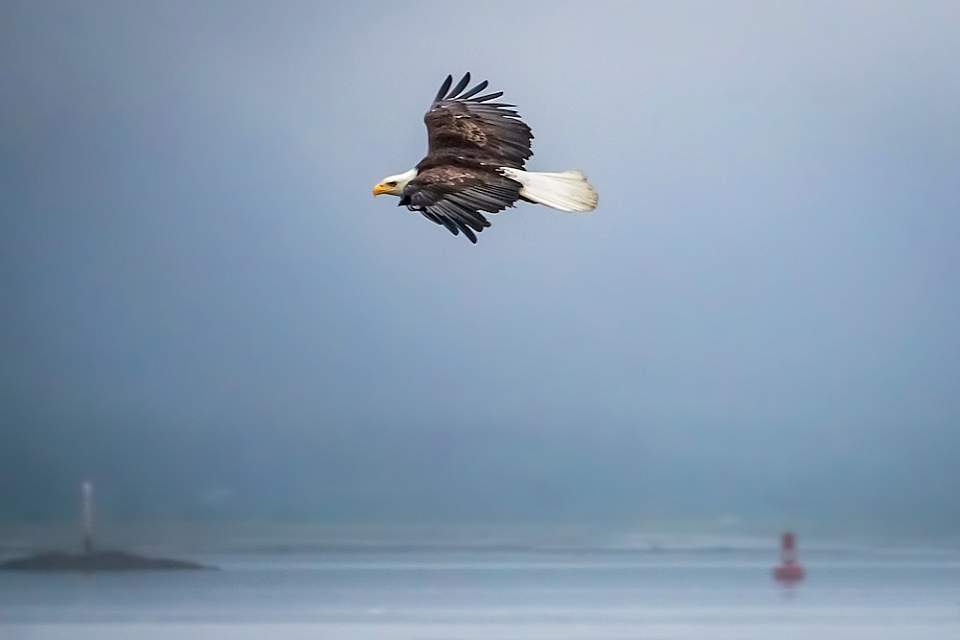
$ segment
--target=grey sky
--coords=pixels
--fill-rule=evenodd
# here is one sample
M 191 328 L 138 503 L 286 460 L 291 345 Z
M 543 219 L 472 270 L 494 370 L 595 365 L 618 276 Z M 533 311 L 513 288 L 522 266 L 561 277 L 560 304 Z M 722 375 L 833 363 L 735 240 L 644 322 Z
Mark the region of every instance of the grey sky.
M 959 6 L 952 2 L 534 4 L 376 3 L 333 9 L 314 3 L 6 2 L 0 10 L 0 314 L 0 519 L 13 522 L 63 516 L 82 476 L 97 479 L 106 508 L 121 518 L 284 518 L 343 521 L 711 518 L 730 513 L 749 518 L 901 522 L 938 531 L 960 530 L 955 457 L 960 447 L 960 298 L 955 282 L 960 265 Z M 444 75 L 469 70 L 505 92 L 535 131 L 533 170 L 584 169 L 602 196 L 597 214 L 577 217 L 526 205 L 496 218 L 476 247 L 370 193 L 377 179 L 412 167 L 426 149 L 422 115 Z

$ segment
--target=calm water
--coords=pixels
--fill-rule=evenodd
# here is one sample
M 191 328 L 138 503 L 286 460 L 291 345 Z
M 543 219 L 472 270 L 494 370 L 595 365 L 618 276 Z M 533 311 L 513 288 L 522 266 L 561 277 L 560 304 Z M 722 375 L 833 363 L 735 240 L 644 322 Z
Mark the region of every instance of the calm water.
M 809 579 L 797 588 L 785 589 L 772 582 L 770 552 L 707 550 L 680 552 L 532 551 L 332 551 L 309 553 L 211 555 L 194 559 L 218 564 L 220 571 L 89 576 L 0 574 L 0 640 L 32 639 L 315 638 L 507 639 L 702 638 L 870 638 L 937 639 L 960 638 L 960 555 L 950 552 L 819 551 L 805 554 Z

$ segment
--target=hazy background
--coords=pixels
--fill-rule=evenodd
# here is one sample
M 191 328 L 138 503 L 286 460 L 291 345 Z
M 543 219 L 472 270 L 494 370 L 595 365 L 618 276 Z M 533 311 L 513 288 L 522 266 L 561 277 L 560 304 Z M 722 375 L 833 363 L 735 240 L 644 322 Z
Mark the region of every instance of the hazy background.
M 0 15 L 0 524 L 74 522 L 80 479 L 97 482 L 100 512 L 119 522 L 490 523 L 718 523 L 738 529 L 787 525 L 941 536 L 960 534 L 957 457 L 960 446 L 960 134 L 960 6 L 956 2 L 636 3 L 371 3 L 333 9 L 310 2 L 6 2 Z M 535 131 L 533 170 L 585 169 L 602 196 L 597 214 L 578 218 L 527 205 L 497 217 L 475 246 L 369 192 L 381 177 L 413 167 L 426 150 L 422 116 L 444 75 L 469 70 L 506 93 Z

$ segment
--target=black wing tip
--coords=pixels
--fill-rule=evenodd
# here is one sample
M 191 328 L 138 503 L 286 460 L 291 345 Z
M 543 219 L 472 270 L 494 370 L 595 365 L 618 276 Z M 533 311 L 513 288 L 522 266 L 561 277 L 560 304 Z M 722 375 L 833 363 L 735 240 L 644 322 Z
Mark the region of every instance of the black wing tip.
M 449 100 L 458 100 L 475 102 L 479 103 L 484 102 L 498 98 L 504 95 L 502 91 L 492 93 L 477 97 L 473 97 L 488 87 L 489 82 L 486 80 L 481 81 L 464 93 L 464 91 L 469 86 L 472 76 L 471 72 L 467 71 L 454 87 L 452 74 L 448 74 L 437 93 L 434 103 Z
M 474 98 L 470 101 L 480 103 L 495 99 L 500 97 L 505 94 L 501 91 L 488 94 Z
M 450 92 L 445 99 L 450 100 L 456 99 L 469 83 L 471 75 L 468 71 L 464 75 L 456 85 Z
M 434 102 L 438 102 L 444 99 L 453 81 L 453 76 L 448 74 L 437 93 Z
M 468 100 L 473 97 L 478 93 L 484 90 L 488 85 L 488 81 L 484 80 L 476 85 L 468 91 L 460 96 L 459 100 Z
M 473 244 L 477 244 L 478 239 L 472 228 L 467 224 L 463 222 L 458 222 L 457 225 L 463 233 L 464 236 Z M 478 234 L 481 230 L 476 230 Z

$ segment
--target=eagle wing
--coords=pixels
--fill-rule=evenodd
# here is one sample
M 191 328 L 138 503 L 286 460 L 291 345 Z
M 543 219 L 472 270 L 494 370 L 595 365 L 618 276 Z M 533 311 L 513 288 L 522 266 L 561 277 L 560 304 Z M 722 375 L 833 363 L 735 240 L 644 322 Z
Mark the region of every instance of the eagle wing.
M 461 232 L 473 243 L 477 242 L 476 233 L 491 225 L 482 212 L 495 213 L 513 205 L 519 197 L 520 184 L 495 172 L 479 171 L 466 167 L 447 165 L 425 170 L 406 185 L 400 204 L 420 213 L 428 219 L 447 228 L 452 234 L 457 235 Z
M 424 119 L 428 133 L 428 154 L 418 166 L 420 170 L 450 162 L 470 162 L 482 165 L 522 169 L 527 159 L 532 156 L 531 143 L 533 136 L 530 129 L 520 118 L 518 112 L 513 109 L 514 105 L 490 101 L 503 96 L 501 91 L 478 96 L 489 84 L 485 80 L 464 92 L 471 79 L 467 72 L 452 90 L 453 77 L 447 76 Z

